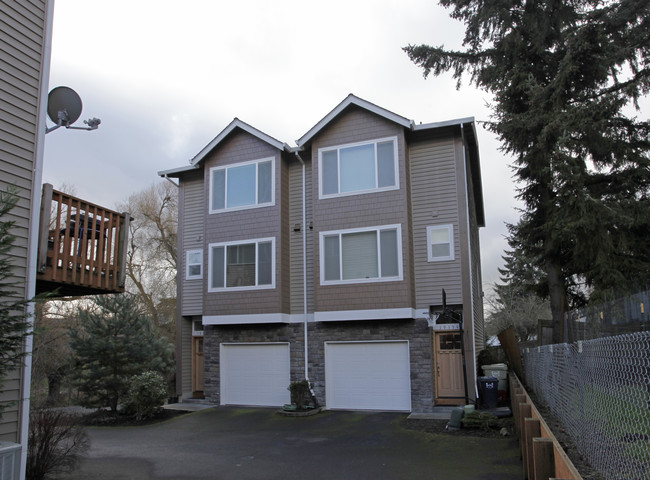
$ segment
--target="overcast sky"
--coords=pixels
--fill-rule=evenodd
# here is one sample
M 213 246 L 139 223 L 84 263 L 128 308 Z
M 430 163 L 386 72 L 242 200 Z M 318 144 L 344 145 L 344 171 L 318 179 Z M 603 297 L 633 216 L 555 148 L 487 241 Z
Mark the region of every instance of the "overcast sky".
M 466 83 L 458 91 L 451 76 L 424 79 L 420 68 L 411 63 L 401 47 L 422 43 L 460 49 L 464 27 L 449 18 L 447 11 L 430 0 L 332 0 L 314 3 L 304 0 L 175 1 L 149 0 L 55 0 L 50 89 L 64 84 L 78 91 L 84 106 L 80 121 L 97 116 L 103 121 L 98 131 L 88 132 L 59 129 L 46 136 L 44 180 L 59 189 L 63 184 L 74 186 L 77 197 L 112 208 L 130 195 L 160 180 L 155 172 L 184 165 L 236 117 L 290 146 L 350 93 L 417 122 L 428 123 L 473 116 L 478 121 L 489 119 L 488 96 Z M 484 287 L 498 280 L 497 268 L 506 245 L 504 222 L 514 222 L 518 216 L 509 159 L 498 151 L 498 141 L 478 124 L 478 135 L 487 226 L 480 231 Z

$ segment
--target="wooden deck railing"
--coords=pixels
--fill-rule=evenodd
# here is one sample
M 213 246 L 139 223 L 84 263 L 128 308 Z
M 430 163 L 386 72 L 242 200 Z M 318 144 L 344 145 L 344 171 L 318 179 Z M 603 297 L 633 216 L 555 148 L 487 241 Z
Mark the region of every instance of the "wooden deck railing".
M 37 284 L 37 292 L 56 292 L 61 296 L 74 296 L 105 293 L 119 293 L 124 291 L 126 252 L 128 244 L 128 225 L 130 218 L 128 213 L 119 213 L 54 190 L 50 184 L 44 184 L 40 218 Z

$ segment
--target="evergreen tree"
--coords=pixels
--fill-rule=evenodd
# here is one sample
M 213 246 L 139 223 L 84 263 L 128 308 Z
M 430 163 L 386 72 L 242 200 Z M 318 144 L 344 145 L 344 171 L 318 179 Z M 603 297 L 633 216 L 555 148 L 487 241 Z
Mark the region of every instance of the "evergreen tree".
M 17 202 L 17 197 L 13 191 L 0 192 L 0 391 L 2 390 L 3 382 L 7 375 L 21 366 L 24 355 L 24 347 L 25 339 L 29 333 L 29 326 L 26 300 L 18 295 L 12 264 L 10 258 L 15 238 L 10 232 L 16 222 L 8 219 L 9 212 L 13 209 Z M 3 412 L 10 404 L 0 401 L 0 419 Z
M 650 91 L 650 3 L 646 0 L 504 0 L 499 2 L 484 0 L 440 0 L 443 6 L 453 8 L 451 16 L 465 23 L 464 51 L 452 51 L 425 45 L 405 47 L 405 51 L 414 62 L 423 67 L 425 75 L 452 71 L 459 84 L 464 74 L 468 73 L 473 83 L 493 94 L 492 120 L 487 127 L 501 139 L 503 150 L 513 156 L 515 173 L 519 183 L 518 196 L 526 205 L 515 235 L 527 257 L 535 260 L 536 266 L 544 271 L 553 319 L 553 342 L 564 342 L 563 314 L 567 307 L 567 287 L 577 276 L 595 290 L 626 289 L 650 279 L 650 246 L 644 233 L 650 225 L 650 123 L 626 116 L 629 107 L 638 107 L 638 100 Z
M 110 407 L 112 411 L 117 411 L 120 400 L 127 393 L 130 378 L 147 370 L 157 371 L 166 377 L 172 366 L 172 345 L 158 334 L 150 318 L 142 312 L 134 296 L 126 294 L 98 296 L 90 307 L 81 309 L 79 313 L 79 327 L 70 331 L 71 345 L 75 358 L 75 375 L 80 391 L 85 396 L 84 405 L 94 407 Z

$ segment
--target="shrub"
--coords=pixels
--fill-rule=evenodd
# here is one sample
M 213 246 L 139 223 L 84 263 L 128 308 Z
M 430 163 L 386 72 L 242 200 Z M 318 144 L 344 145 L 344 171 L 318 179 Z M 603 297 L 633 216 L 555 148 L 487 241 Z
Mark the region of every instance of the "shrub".
M 498 417 L 491 413 L 487 412 L 474 411 L 465 415 L 461 421 L 463 427 L 468 428 L 473 428 L 477 429 L 480 428 L 484 430 L 489 430 L 492 428 L 498 428 L 500 424 Z
M 300 381 L 291 382 L 288 388 L 290 392 L 291 396 L 291 403 L 296 405 L 296 409 L 300 410 L 304 409 L 306 403 L 311 397 L 310 386 L 309 381 L 305 379 Z
M 167 393 L 166 382 L 162 375 L 152 370 L 148 370 L 138 375 L 131 377 L 127 398 L 126 408 L 127 412 L 134 415 L 137 421 L 154 416 L 161 408 L 167 397 Z
M 77 423 L 75 418 L 68 414 L 53 410 L 37 410 L 30 412 L 28 448 L 26 474 L 26 480 L 41 480 L 47 478 L 54 474 L 73 470 L 90 446 L 86 433 Z

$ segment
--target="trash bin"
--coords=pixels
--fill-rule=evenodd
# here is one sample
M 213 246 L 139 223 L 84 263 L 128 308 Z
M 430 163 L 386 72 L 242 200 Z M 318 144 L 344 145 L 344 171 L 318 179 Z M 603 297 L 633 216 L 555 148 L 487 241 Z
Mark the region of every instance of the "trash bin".
M 498 378 L 498 401 L 499 405 L 504 405 L 507 403 L 508 383 L 507 379 L 508 373 L 508 368 L 506 364 L 500 363 L 498 364 L 482 365 L 483 376 L 494 377 Z
M 493 409 L 497 407 L 498 403 L 498 379 L 495 377 L 483 376 L 485 377 L 478 377 L 477 381 L 481 408 L 486 409 Z

